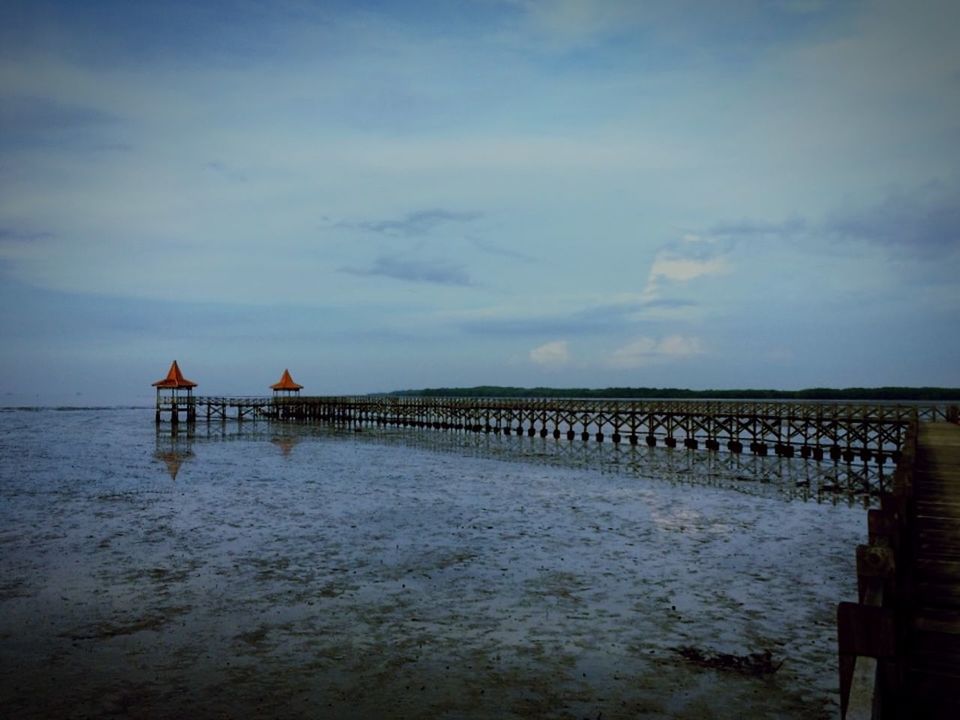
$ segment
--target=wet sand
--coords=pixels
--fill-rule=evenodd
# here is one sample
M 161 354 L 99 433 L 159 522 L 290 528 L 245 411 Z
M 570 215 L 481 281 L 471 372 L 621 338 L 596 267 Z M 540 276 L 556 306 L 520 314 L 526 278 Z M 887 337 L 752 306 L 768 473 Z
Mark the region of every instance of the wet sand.
M 302 434 L 287 446 L 261 438 L 191 444 L 173 481 L 151 437 L 133 430 L 68 452 L 34 449 L 33 461 L 13 478 L 13 462 L 3 461 L 0 543 L 0 706 L 9 717 L 635 718 L 834 717 L 838 714 L 834 615 L 836 602 L 855 595 L 854 548 L 866 528 L 862 509 L 750 495 L 716 487 L 678 484 L 583 468 L 512 461 L 342 435 Z M 125 448 L 106 458 L 98 443 Z

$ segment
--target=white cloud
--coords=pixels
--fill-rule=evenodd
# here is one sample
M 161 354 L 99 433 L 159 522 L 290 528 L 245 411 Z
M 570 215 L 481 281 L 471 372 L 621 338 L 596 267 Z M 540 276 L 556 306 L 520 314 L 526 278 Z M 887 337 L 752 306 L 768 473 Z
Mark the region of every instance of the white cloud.
M 644 299 L 648 301 L 658 299 L 663 283 L 684 283 L 706 276 L 722 274 L 731 271 L 731 266 L 727 257 L 727 248 L 723 247 L 715 238 L 686 234 L 679 241 L 662 248 L 658 251 L 651 266 L 643 293 Z
M 621 31 L 626 24 L 633 24 L 643 17 L 643 8 L 630 0 L 607 0 L 601 4 L 591 0 L 556 0 L 546 3 L 524 0 L 519 4 L 527 10 L 529 20 L 534 28 L 552 39 L 556 43 L 570 45 L 595 42 L 600 38 L 613 32 Z
M 650 271 L 650 278 L 655 281 L 661 279 L 685 282 L 702 276 L 723 273 L 729 269 L 729 265 L 725 258 L 717 257 L 701 260 L 695 259 L 671 257 L 660 254 L 655 259 Z
M 686 357 L 699 354 L 703 351 L 699 339 L 694 337 L 685 337 L 676 335 L 665 338 L 659 343 L 658 350 L 660 354 L 670 357 Z
M 641 337 L 613 352 L 609 361 L 609 365 L 616 368 L 635 368 L 675 359 L 684 359 L 703 353 L 702 345 L 699 338 L 674 335 L 657 340 L 647 337 Z
M 546 367 L 557 367 L 565 365 L 569 362 L 570 358 L 568 343 L 567 341 L 553 341 L 532 349 L 529 353 L 530 362 Z

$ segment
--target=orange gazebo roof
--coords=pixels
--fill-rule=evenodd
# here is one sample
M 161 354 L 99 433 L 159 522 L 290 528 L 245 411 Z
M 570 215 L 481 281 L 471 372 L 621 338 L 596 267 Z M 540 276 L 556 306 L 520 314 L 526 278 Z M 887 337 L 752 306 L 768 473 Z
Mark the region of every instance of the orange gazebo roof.
M 197 386 L 197 383 L 189 380 L 184 377 L 178 365 L 176 360 L 174 360 L 168 372 L 167 376 L 163 379 L 152 383 L 153 386 L 159 388 L 192 388 Z
M 280 380 L 276 383 L 270 386 L 272 390 L 300 390 L 303 386 L 293 381 L 288 369 L 285 369 Z

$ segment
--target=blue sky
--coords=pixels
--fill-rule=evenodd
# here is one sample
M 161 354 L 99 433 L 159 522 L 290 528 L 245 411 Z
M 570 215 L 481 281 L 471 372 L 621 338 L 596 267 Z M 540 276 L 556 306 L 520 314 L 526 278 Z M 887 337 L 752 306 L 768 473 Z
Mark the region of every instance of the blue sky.
M 672 1 L 487 0 L 432 2 L 4 2 L 0 14 L 0 402 L 139 402 L 175 357 L 204 393 L 261 393 L 288 367 L 309 393 L 327 394 L 457 385 L 756 387 L 960 385 L 960 5 L 954 2 Z

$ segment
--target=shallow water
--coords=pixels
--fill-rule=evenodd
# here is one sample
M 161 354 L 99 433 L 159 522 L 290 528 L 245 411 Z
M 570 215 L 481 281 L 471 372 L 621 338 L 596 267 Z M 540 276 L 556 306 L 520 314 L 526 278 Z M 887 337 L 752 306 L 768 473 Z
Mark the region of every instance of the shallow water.
M 0 714 L 16 717 L 281 717 L 578 718 L 831 717 L 837 714 L 835 603 L 855 596 L 854 548 L 866 534 L 865 513 L 857 496 L 823 494 L 837 472 L 795 460 L 736 458 L 682 450 L 628 448 L 436 431 L 367 430 L 357 433 L 320 426 L 198 424 L 194 435 L 155 432 L 151 410 L 0 411 Z M 744 663 L 695 662 L 737 655 Z

